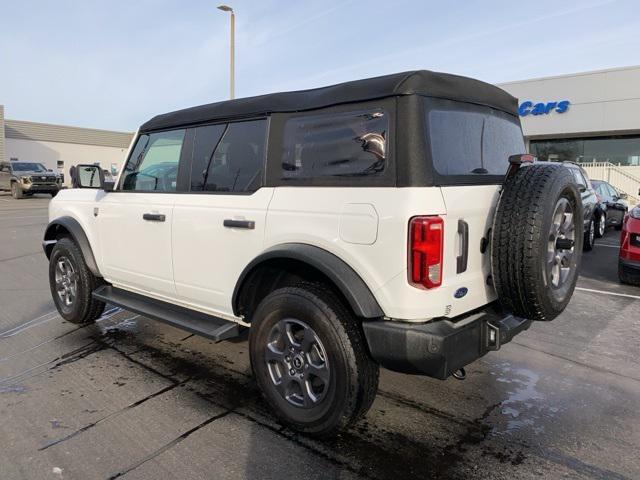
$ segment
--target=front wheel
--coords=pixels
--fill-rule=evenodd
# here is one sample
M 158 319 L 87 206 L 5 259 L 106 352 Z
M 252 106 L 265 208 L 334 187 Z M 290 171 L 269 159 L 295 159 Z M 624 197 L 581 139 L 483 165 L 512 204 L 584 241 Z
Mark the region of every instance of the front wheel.
M 11 185 L 11 192 L 14 199 L 22 199 L 24 195 L 23 192 L 22 188 L 16 183 L 18 182 L 13 182 Z
M 106 303 L 95 300 L 92 296 L 92 292 L 102 281 L 94 275 L 87 266 L 82 253 L 73 240 L 65 237 L 58 240 L 53 249 L 50 256 L 49 273 L 50 288 L 54 302 L 59 313 L 64 319 L 73 323 L 82 324 L 91 323 L 102 315 Z
M 250 334 L 250 348 L 251 364 L 256 380 L 269 404 L 283 422 L 296 430 L 310 435 L 323 436 L 329 435 L 349 426 L 367 412 L 375 397 L 378 384 L 378 365 L 369 357 L 362 329 L 353 316 L 338 298 L 325 286 L 305 283 L 294 287 L 278 289 L 263 299 L 253 316 Z

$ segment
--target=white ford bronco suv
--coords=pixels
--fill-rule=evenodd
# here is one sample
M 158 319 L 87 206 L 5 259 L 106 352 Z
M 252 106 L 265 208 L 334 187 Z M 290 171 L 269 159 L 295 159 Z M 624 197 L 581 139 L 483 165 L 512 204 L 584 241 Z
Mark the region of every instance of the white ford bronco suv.
M 552 320 L 567 306 L 575 286 L 584 238 L 576 221 L 582 218 L 581 196 L 571 172 L 557 164 L 535 161 L 525 151 L 515 98 L 495 86 L 464 77 L 426 71 L 413 71 L 304 91 L 280 93 L 209 104 L 156 116 L 139 128 L 117 181 L 105 182 L 99 167 L 90 164 L 77 167 L 77 188 L 63 191 L 51 202 L 43 246 L 50 263 L 50 289 L 61 317 L 78 324 L 96 321 L 107 302 L 221 342 L 248 328 L 252 372 L 268 403 L 287 426 L 312 435 L 329 435 L 352 424 L 368 410 L 376 395 L 379 367 L 441 379 L 463 375 L 462 367 L 508 342 L 535 321 Z

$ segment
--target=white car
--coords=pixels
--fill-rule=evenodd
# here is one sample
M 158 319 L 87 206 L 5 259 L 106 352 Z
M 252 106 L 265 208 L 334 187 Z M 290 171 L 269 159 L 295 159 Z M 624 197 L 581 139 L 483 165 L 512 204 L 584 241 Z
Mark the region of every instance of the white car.
M 583 241 L 575 220 L 583 217 L 580 193 L 569 170 L 557 165 L 534 162 L 525 152 L 515 98 L 495 86 L 464 77 L 419 70 L 316 89 L 227 101 L 159 115 L 140 127 L 117 182 L 105 182 L 98 166 L 78 166 L 78 188 L 61 192 L 49 205 L 50 223 L 44 235 L 44 249 L 50 261 L 50 289 L 61 316 L 71 322 L 88 323 L 98 318 L 108 302 L 218 341 L 237 336 L 242 329 L 250 328 L 249 344 L 253 373 L 269 404 L 285 423 L 307 434 L 328 435 L 352 424 L 368 410 L 376 394 L 379 367 L 443 379 L 463 376 L 464 366 L 506 343 L 536 320 L 552 320 L 566 307 L 574 289 Z

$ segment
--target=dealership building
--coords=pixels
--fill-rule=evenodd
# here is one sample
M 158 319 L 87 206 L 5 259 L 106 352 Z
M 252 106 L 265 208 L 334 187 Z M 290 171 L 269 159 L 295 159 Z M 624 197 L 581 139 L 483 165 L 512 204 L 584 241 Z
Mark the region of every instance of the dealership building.
M 592 178 L 607 180 L 617 188 L 636 200 L 640 186 L 640 66 L 635 66 L 504 83 L 498 85 L 519 99 L 519 112 L 529 151 L 541 159 L 555 161 L 573 161 L 582 163 Z
M 42 163 L 45 167 L 63 174 L 65 184 L 69 187 L 69 167 L 82 163 L 100 164 L 103 169 L 112 172 L 119 171 L 132 138 L 132 133 L 83 128 L 9 119 L 4 118 L 4 107 L 0 104 L 0 161 L 21 161 Z
M 630 195 L 632 201 L 637 200 L 640 183 L 640 66 L 636 66 L 503 83 L 498 85 L 519 99 L 519 112 L 528 149 L 540 159 L 554 161 L 573 161 L 582 163 L 591 177 L 609 181 L 619 190 Z M 69 168 L 79 163 L 99 163 L 104 169 L 114 172 L 119 171 L 133 133 L 100 130 L 5 119 L 0 104 L 0 159 L 42 162 L 46 167 L 63 173 L 67 185 Z

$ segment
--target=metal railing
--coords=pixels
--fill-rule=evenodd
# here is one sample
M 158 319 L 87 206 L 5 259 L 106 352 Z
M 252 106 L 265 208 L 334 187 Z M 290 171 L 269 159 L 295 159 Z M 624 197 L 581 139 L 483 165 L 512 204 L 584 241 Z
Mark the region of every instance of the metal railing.
M 591 179 L 605 180 L 621 192 L 627 194 L 630 206 L 634 205 L 640 201 L 640 196 L 639 192 L 640 186 L 640 166 L 626 166 L 618 165 L 608 162 L 592 162 L 584 162 L 580 164 L 587 172 Z

